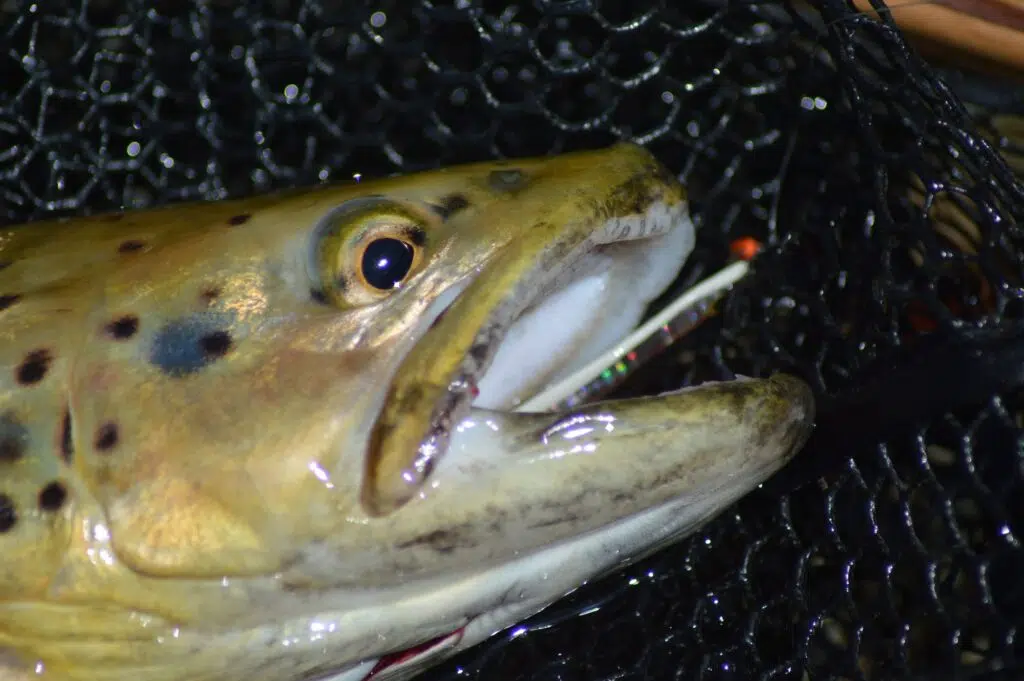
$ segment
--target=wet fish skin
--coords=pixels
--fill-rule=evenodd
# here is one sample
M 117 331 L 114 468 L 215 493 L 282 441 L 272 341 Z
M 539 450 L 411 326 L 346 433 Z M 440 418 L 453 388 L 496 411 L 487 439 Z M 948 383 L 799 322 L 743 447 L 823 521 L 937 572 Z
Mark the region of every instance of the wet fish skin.
M 690 532 L 782 466 L 807 437 L 815 406 L 806 384 L 788 377 L 708 385 L 668 395 L 590 405 L 566 414 L 514 414 L 517 386 L 527 392 L 586 361 L 589 341 L 631 324 L 674 275 L 694 246 L 684 188 L 646 150 L 622 143 L 600 151 L 463 166 L 384 180 L 0 229 L 0 659 L 0 681 L 295 681 L 315 679 L 396 681 L 529 615 L 591 578 Z M 391 290 L 376 289 L 366 278 L 365 248 L 379 239 L 399 240 L 412 254 L 409 273 Z M 439 637 L 441 641 L 398 664 L 386 657 Z M 416 470 L 424 441 L 438 444 L 428 467 Z M 532 313 L 540 325 L 516 336 Z

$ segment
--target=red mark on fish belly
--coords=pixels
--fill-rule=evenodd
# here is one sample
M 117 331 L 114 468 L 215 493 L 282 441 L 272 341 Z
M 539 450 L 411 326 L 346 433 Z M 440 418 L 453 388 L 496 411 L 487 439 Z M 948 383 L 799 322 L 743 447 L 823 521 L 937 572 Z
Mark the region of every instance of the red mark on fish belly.
M 379 660 L 364 679 L 364 681 L 369 681 L 376 676 L 386 670 L 409 662 L 433 649 L 442 645 L 446 647 L 452 647 L 458 644 L 464 634 L 465 626 L 450 634 L 440 636 L 408 649 L 386 655 Z

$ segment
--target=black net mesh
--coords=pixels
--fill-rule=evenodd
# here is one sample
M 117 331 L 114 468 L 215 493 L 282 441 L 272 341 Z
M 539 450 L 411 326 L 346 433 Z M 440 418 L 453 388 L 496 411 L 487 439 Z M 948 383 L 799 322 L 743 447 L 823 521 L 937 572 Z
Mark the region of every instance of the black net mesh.
M 526 623 L 426 674 L 426 679 L 681 679 L 918 679 L 1017 678 L 1024 655 L 1024 548 L 1022 296 L 1024 191 L 965 109 L 936 73 L 919 60 L 891 25 L 855 16 L 842 0 L 814 3 L 644 0 L 305 2 L 63 0 L 43 3 L 0 1 L 0 223 L 192 199 L 235 196 L 363 174 L 374 176 L 484 158 L 553 153 L 631 138 L 647 145 L 689 184 L 701 230 L 699 247 L 679 286 L 725 262 L 732 239 L 752 235 L 768 246 L 751 275 L 712 319 L 628 383 L 623 393 L 675 387 L 696 380 L 788 369 L 810 380 L 821 395 L 821 427 L 805 451 L 786 471 L 690 540 L 588 586 Z M 983 123 L 991 122 L 991 105 L 981 102 Z

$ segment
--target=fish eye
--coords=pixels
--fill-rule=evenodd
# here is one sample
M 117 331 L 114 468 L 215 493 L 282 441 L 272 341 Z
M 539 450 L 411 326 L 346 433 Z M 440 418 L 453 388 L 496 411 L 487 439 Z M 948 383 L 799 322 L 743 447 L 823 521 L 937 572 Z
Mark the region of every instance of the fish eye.
M 415 254 L 414 245 L 397 238 L 384 237 L 375 239 L 368 244 L 363 252 L 360 272 L 364 281 L 373 288 L 384 291 L 399 287 L 412 269 Z
M 428 211 L 419 209 L 414 205 L 380 196 L 367 196 L 347 201 L 325 216 L 314 233 L 309 262 L 314 298 L 343 307 L 368 305 L 390 295 L 413 277 L 423 265 L 427 233 L 433 219 Z

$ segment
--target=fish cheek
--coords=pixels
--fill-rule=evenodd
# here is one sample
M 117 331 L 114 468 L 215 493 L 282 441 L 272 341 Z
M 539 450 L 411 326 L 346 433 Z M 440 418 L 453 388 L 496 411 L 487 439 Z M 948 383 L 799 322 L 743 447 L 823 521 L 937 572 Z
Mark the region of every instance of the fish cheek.
M 216 457 L 217 452 L 229 456 L 234 452 L 219 450 L 217 438 L 210 436 L 224 412 L 224 401 L 217 393 L 232 385 L 228 360 L 235 343 L 248 331 L 231 315 L 202 311 L 165 319 L 135 311 L 98 317 L 96 339 L 81 359 L 72 378 L 74 447 L 69 456 L 106 515 L 115 552 L 130 569 L 149 574 L 186 576 L 221 571 L 227 574 L 249 574 L 272 569 L 277 562 L 265 552 L 261 536 L 204 485 L 204 480 L 241 479 L 244 460 Z M 207 412 L 213 427 L 195 418 Z M 62 449 L 69 443 L 62 431 Z
M 357 353 L 327 354 L 283 348 L 272 339 L 251 339 L 237 324 L 218 328 L 192 320 L 156 324 L 151 341 L 141 343 L 134 356 L 124 351 L 82 366 L 77 393 L 94 396 L 83 401 L 76 425 L 88 446 L 79 455 L 86 475 L 108 517 L 114 549 L 125 565 L 141 573 L 169 576 L 215 577 L 266 574 L 277 570 L 314 537 L 328 535 L 339 506 L 333 482 L 320 479 L 323 470 L 311 453 L 322 450 L 338 411 L 329 394 L 339 388 L 337 378 L 365 366 L 366 360 Z
M 273 554 L 265 552 L 262 539 L 256 531 L 220 505 L 192 481 L 178 476 L 157 473 L 146 485 L 137 486 L 112 501 L 108 508 L 108 517 L 112 530 L 112 541 L 117 553 L 128 566 L 137 571 L 160 576 L 207 576 L 219 573 L 238 575 L 264 574 L 280 567 Z

